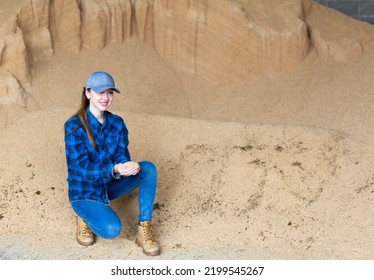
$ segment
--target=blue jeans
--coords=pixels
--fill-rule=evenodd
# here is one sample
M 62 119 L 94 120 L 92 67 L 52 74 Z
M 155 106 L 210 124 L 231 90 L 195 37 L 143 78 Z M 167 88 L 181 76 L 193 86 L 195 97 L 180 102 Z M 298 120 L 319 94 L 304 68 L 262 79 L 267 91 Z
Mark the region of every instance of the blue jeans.
M 107 192 L 109 200 L 112 200 L 123 196 L 131 192 L 138 186 L 138 206 L 139 210 L 138 219 L 140 222 L 144 221 L 148 221 L 152 219 L 153 207 L 156 192 L 157 176 L 157 171 L 154 163 L 144 161 L 139 162 L 140 168 L 140 172 L 133 176 L 123 176 L 119 179 L 113 179 L 109 184 Z M 102 238 L 111 239 L 115 238 L 121 231 L 122 224 L 119 218 L 110 206 L 91 200 L 71 201 L 71 205 L 76 214 L 83 219 L 94 233 Z

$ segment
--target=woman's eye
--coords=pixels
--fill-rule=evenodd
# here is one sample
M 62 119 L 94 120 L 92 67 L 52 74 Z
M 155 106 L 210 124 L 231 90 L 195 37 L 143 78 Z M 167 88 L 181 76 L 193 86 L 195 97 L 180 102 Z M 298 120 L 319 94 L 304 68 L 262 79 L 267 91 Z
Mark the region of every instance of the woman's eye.
M 107 93 L 111 95 L 115 94 L 114 93 L 113 91 L 105 91 L 98 94 L 102 95 L 107 94 Z

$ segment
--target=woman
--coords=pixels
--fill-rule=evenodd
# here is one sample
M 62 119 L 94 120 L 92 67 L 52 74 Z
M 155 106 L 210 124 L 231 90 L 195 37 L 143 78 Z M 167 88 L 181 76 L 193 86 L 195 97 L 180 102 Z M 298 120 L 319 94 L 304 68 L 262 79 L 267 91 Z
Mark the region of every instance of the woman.
M 151 236 L 151 223 L 154 199 L 156 192 L 157 172 L 155 167 L 150 161 L 137 162 L 131 161 L 128 149 L 128 131 L 122 118 L 107 111 L 113 100 L 113 92 L 121 93 L 115 86 L 113 78 L 107 72 L 99 71 L 89 75 L 82 93 L 81 104 L 77 114 L 67 120 L 64 127 L 65 133 L 66 158 L 68 170 L 68 183 L 69 187 L 68 194 L 70 203 L 77 216 L 77 240 L 81 245 L 88 246 L 95 243 L 95 235 L 112 240 L 121 232 L 121 222 L 119 218 L 110 206 L 110 200 L 118 198 L 129 193 L 138 187 L 138 231 L 135 242 L 142 247 L 145 254 L 153 256 L 160 254 L 160 246 Z

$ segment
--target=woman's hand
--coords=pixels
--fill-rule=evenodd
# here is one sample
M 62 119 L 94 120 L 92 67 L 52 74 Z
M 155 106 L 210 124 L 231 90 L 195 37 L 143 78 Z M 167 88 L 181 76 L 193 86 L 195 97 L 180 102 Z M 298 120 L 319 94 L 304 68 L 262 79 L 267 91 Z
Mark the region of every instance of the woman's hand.
M 123 176 L 130 176 L 138 174 L 140 170 L 140 167 L 138 163 L 137 162 L 129 161 L 129 162 L 117 164 L 114 167 L 114 172 L 117 173 L 118 173 Z

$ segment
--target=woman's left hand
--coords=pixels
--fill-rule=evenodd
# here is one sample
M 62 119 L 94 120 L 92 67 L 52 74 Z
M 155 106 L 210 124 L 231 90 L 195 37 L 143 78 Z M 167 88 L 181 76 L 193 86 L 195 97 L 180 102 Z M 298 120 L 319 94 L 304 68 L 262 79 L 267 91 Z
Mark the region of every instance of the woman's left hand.
M 130 161 L 122 164 L 118 164 L 116 170 L 117 168 L 118 173 L 123 176 L 130 176 L 138 174 L 140 170 L 140 167 L 138 163 L 136 162 Z

